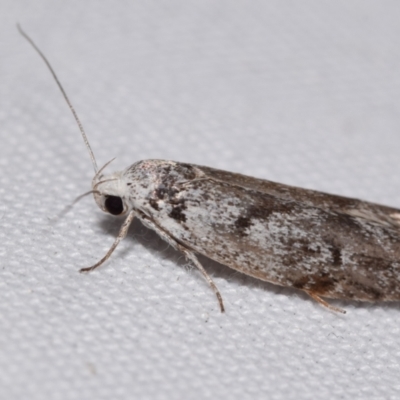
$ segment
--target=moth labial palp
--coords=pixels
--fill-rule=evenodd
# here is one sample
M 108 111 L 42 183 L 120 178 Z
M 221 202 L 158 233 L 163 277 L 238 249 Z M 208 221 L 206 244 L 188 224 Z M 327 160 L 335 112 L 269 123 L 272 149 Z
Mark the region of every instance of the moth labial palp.
M 115 241 L 104 257 L 94 265 L 81 271 L 91 271 L 104 263 L 126 235 L 130 225 L 135 217 L 185 256 L 203 275 L 217 296 L 221 311 L 224 307 L 220 292 L 197 258 L 197 254 L 203 255 L 235 270 L 258 279 L 282 286 L 300 289 L 324 306 L 335 311 L 344 312 L 328 303 L 323 298 L 374 302 L 400 300 L 400 210 L 368 202 L 295 187 L 208 167 L 163 160 L 146 160 L 137 162 L 122 171 L 102 174 L 108 163 L 99 170 L 85 133 L 74 109 L 48 61 L 29 37 L 18 27 L 21 33 L 39 53 L 52 73 L 78 124 L 95 170 L 91 192 L 99 208 L 112 215 L 122 215 L 126 218 Z

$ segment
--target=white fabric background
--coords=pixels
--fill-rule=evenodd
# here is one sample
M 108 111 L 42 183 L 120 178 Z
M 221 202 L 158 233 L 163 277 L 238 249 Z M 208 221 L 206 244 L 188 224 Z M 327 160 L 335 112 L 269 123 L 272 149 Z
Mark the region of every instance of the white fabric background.
M 0 399 L 350 399 L 398 399 L 400 391 L 400 313 L 399 304 L 360 304 L 353 302 L 332 302 L 348 311 L 344 317 L 327 311 L 301 293 L 253 280 L 205 259 L 201 259 L 223 294 L 227 311 L 221 315 L 215 296 L 199 274 L 189 267 L 183 258 L 137 222 L 109 262 L 91 275 L 80 275 L 77 269 L 93 264 L 110 247 L 122 221 L 103 214 L 88 197 L 55 225 L 49 221 L 78 195 L 91 188 L 92 166 L 74 121 L 43 62 L 17 32 L 15 24 L 18 20 L 50 59 L 80 115 L 100 165 L 117 155 L 111 169 L 121 169 L 140 159 L 161 158 L 206 165 L 309 188 L 400 206 L 400 5 L 398 1 L 189 1 L 149 2 L 112 1 L 0 1 L 0 238 Z

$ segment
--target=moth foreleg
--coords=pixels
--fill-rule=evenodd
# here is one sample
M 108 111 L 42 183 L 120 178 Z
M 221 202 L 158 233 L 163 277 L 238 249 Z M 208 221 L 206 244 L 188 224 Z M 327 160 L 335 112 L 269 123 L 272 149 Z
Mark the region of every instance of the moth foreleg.
M 161 228 L 153 221 L 143 214 L 139 214 L 138 217 L 149 228 L 153 230 L 162 238 L 169 244 L 176 249 L 184 254 L 186 258 L 192 262 L 195 266 L 202 274 L 205 279 L 213 290 L 217 297 L 220 306 L 221 312 L 225 311 L 222 297 L 217 287 L 210 276 L 209 276 L 193 251 L 187 248 L 183 245 L 177 242 L 168 232 Z
M 307 290 L 304 290 L 307 294 L 320 304 L 325 307 L 331 310 L 332 311 L 341 313 L 345 314 L 346 312 L 345 310 L 335 307 L 330 304 L 324 300 L 315 293 L 311 291 Z
M 85 268 L 80 269 L 80 272 L 87 272 L 91 271 L 95 269 L 101 265 L 106 261 L 107 261 L 120 242 L 120 241 L 124 239 L 131 223 L 136 214 L 133 210 L 128 215 L 126 219 L 120 229 L 120 231 L 118 235 L 113 244 L 104 257 L 91 267 Z

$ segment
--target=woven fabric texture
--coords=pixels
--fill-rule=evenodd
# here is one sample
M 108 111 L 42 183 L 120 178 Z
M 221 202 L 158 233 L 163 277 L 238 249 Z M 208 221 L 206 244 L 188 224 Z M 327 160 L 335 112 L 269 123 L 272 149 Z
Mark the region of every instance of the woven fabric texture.
M 103 214 L 89 197 L 83 200 L 57 222 L 57 216 L 76 196 L 90 189 L 93 168 L 77 127 L 47 68 L 15 28 L 18 21 L 49 58 L 81 118 L 100 166 L 117 156 L 110 169 L 120 170 L 141 159 L 160 158 L 210 166 L 280 182 L 400 207 L 400 23 L 399 1 L 213 1 L 42 1 L 1 0 L 0 9 L 0 240 L 0 399 L 118 399 L 277 399 L 398 399 L 400 391 L 400 309 L 398 304 L 362 304 L 355 302 L 331 302 L 348 311 L 343 317 L 326 310 L 299 291 L 259 282 L 202 257 L 201 261 L 223 294 L 227 312 L 221 315 L 214 293 L 184 258 L 137 221 L 108 263 L 89 275 L 78 274 L 79 268 L 90 266 L 106 252 L 117 234 L 122 220 Z

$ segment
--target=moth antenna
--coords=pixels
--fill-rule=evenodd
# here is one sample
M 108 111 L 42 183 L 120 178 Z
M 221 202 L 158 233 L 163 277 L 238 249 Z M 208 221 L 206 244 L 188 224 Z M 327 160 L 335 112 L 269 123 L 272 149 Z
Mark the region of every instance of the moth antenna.
M 100 168 L 96 173 L 93 179 L 93 181 L 95 181 L 104 169 L 111 163 L 115 160 L 115 157 L 109 161 Z
M 119 180 L 117 178 L 113 178 L 111 179 L 107 179 L 97 182 L 92 191 L 93 193 L 98 192 L 100 192 L 97 189 L 99 185 L 103 184 L 107 182 Z
M 73 208 L 75 204 L 88 195 L 93 193 L 97 193 L 100 194 L 100 192 L 96 190 L 91 190 L 77 197 L 59 213 L 56 217 L 51 219 L 51 222 L 55 224 L 58 220 L 64 216 Z
M 31 45 L 43 60 L 50 71 L 53 77 L 70 109 L 77 123 L 81 133 L 82 137 L 87 148 L 94 168 L 95 173 L 97 173 L 98 169 L 95 157 L 90 145 L 87 137 L 83 128 L 83 126 L 76 112 L 65 91 L 53 69 L 51 65 L 45 56 L 42 52 L 30 37 L 24 32 L 19 24 L 17 24 L 17 28 L 20 33 Z

